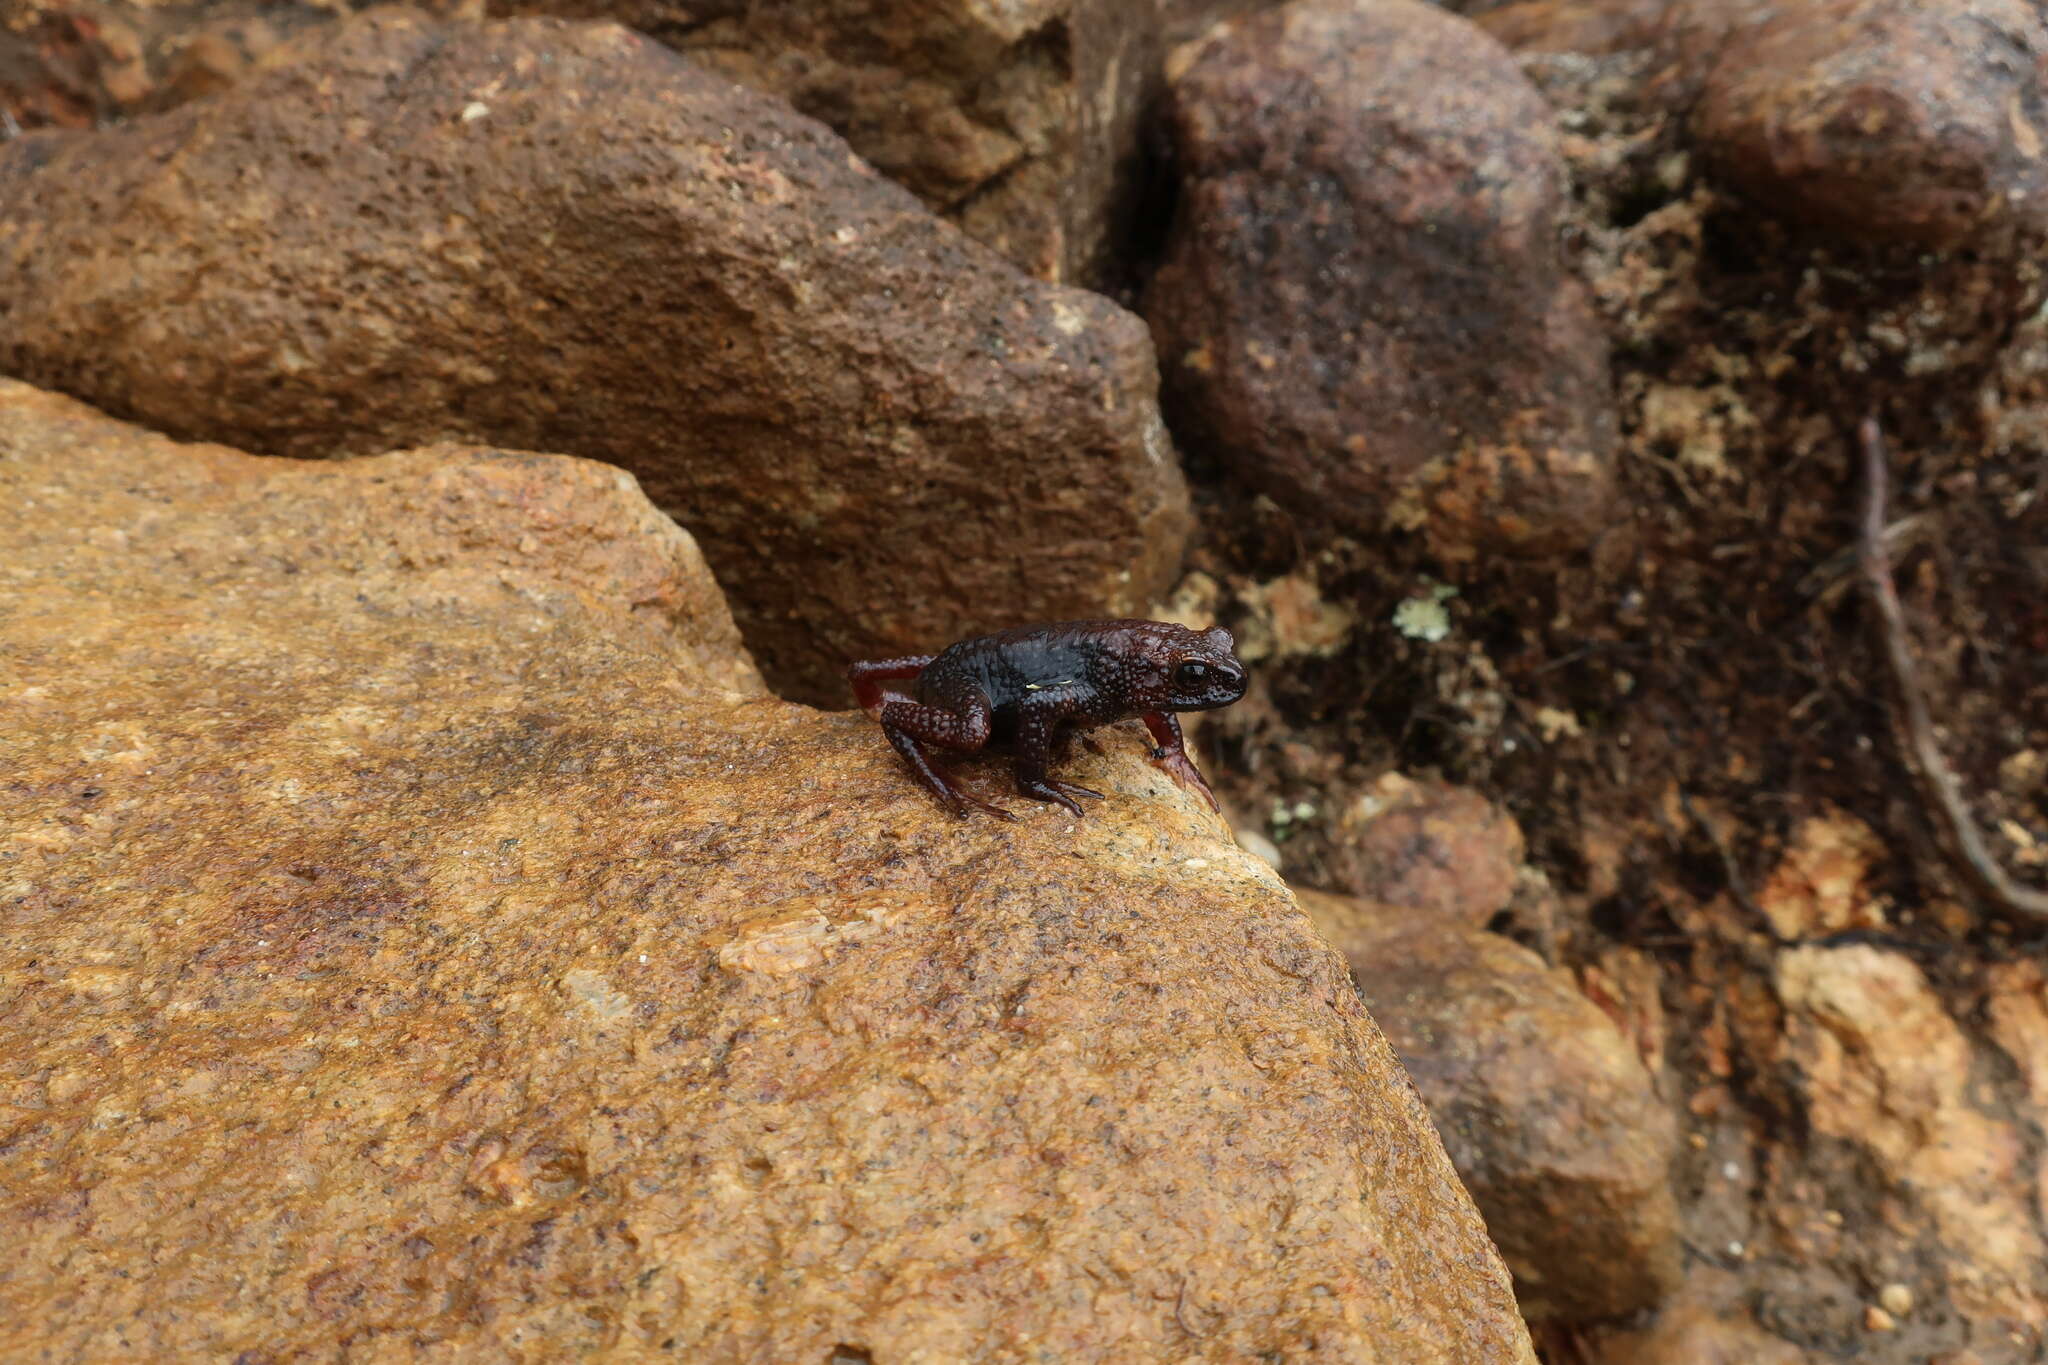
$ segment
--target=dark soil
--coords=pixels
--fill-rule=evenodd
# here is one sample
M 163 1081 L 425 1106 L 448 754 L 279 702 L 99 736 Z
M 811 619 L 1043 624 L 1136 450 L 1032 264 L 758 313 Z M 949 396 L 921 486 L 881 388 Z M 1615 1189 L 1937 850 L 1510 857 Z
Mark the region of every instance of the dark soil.
M 1752 900 L 1802 820 L 1842 812 L 1869 825 L 1892 855 L 1878 866 L 1890 922 L 1835 936 L 1881 943 L 1913 957 L 1968 1028 L 1990 966 L 2041 949 L 2047 924 L 2009 921 L 1972 897 L 1947 860 L 1894 728 L 1897 709 L 1856 572 L 1857 421 L 1876 413 L 1892 444 L 1892 562 L 1939 735 L 1995 852 L 2023 883 L 2048 884 L 2048 789 L 2038 755 L 2048 754 L 2048 446 L 2041 425 L 2048 361 L 2042 274 L 2026 243 L 1999 240 L 1950 255 L 1849 256 L 1704 183 L 1686 157 L 1678 115 L 1638 100 L 1640 59 L 1532 58 L 1529 69 L 1560 109 L 1579 207 L 1571 244 L 1611 323 L 1632 519 L 1577 561 L 1560 565 L 1431 563 L 1415 541 L 1345 542 L 1242 495 L 1208 468 L 1194 470 L 1206 539 L 1195 565 L 1223 584 L 1222 621 L 1243 621 L 1247 585 L 1299 571 L 1361 623 L 1336 655 L 1270 660 L 1248 701 L 1206 725 L 1222 789 L 1281 846 L 1290 880 L 1331 885 L 1333 820 L 1320 819 L 1389 768 L 1473 785 L 1508 806 L 1563 899 L 1554 949 L 1584 975 L 1629 948 L 1655 962 L 1669 1046 L 1661 1084 L 1692 1121 L 1679 1179 L 1695 1257 L 1743 1269 L 1762 1325 L 1809 1349 L 1904 1361 L 1963 1339 L 1933 1313 L 1873 1346 L 1860 1317 L 1873 1285 L 1911 1276 L 1916 1244 L 1884 1223 L 1883 1198 L 1848 1153 L 1804 1140 L 1800 1105 L 1784 1090 L 1769 970 L 1775 934 Z M 1781 1255 L 1751 1236 L 1805 1197 L 1847 1220 L 1837 1255 Z M 1443 640 L 1409 639 L 1392 623 L 1397 606 L 1451 583 Z M 1733 1163 L 1747 1173 L 1746 1210 L 1701 1175 Z M 1549 951 L 1550 925 L 1501 924 Z M 1570 1359 L 1570 1334 L 1553 1333 L 1552 1358 Z M 1986 1068 L 2011 1065 L 1980 1044 Z

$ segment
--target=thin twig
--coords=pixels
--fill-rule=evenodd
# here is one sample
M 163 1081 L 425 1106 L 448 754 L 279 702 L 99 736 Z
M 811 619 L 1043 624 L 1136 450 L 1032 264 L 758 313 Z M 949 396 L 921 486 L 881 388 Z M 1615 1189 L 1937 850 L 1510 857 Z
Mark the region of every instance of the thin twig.
M 1862 559 L 1860 537 L 1858 544 L 1839 551 L 1803 577 L 1796 589 L 1799 596 L 1823 607 L 1832 608 L 1841 595 L 1854 581 L 1853 573 Z M 1886 528 L 1884 535 L 1887 552 L 1891 555 L 1904 554 L 1933 534 L 1931 519 L 1924 514 L 1914 514 L 1895 521 Z
M 1970 814 L 1959 781 L 1941 753 L 1908 642 L 1907 626 L 1889 567 L 1884 532 L 1888 465 L 1881 433 L 1875 416 L 1864 419 L 1859 428 L 1866 486 L 1860 541 L 1860 563 L 1866 589 L 1876 610 L 1885 657 L 1904 711 L 1905 750 L 1911 767 L 1946 828 L 1951 859 L 1979 893 L 2009 914 L 2048 918 L 2048 893 L 2016 883 L 1996 860 Z

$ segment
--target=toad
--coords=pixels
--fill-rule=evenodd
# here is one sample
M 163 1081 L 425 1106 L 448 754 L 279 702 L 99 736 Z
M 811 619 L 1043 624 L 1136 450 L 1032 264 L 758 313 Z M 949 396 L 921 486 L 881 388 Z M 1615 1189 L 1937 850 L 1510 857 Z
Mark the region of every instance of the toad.
M 1174 623 L 1126 619 L 1067 622 L 1016 628 L 955 643 L 938 654 L 852 663 L 846 671 L 858 703 L 879 721 L 886 736 L 920 782 L 959 816 L 975 808 L 1007 820 L 1014 814 L 964 793 L 936 768 L 925 745 L 970 754 L 995 743 L 1011 747 L 1019 794 L 1083 814 L 1076 797 L 1101 798 L 1101 793 L 1047 776 L 1054 746 L 1064 734 L 1138 717 L 1155 742 L 1150 755 L 1157 766 L 1217 808 L 1213 794 L 1187 753 L 1176 713 L 1221 708 L 1242 698 L 1248 679 L 1229 632 L 1220 627 L 1199 633 Z

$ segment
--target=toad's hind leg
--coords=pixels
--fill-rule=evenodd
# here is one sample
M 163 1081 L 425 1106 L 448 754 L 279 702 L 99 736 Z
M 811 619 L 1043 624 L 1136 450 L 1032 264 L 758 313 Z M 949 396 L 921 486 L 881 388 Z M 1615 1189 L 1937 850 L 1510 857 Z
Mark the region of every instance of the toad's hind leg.
M 985 747 L 993 727 L 992 709 L 985 693 L 971 683 L 962 682 L 932 688 L 935 705 L 901 700 L 888 701 L 881 709 L 879 720 L 886 736 L 922 784 L 957 814 L 965 815 L 970 806 L 1007 820 L 1016 819 L 1010 812 L 965 794 L 937 769 L 922 746 L 927 743 L 962 752 L 976 752 Z
M 887 690 L 882 684 L 888 681 L 902 681 L 915 678 L 936 656 L 926 655 L 854 662 L 846 667 L 845 674 L 853 689 L 857 704 L 863 711 L 873 711 L 887 700 Z

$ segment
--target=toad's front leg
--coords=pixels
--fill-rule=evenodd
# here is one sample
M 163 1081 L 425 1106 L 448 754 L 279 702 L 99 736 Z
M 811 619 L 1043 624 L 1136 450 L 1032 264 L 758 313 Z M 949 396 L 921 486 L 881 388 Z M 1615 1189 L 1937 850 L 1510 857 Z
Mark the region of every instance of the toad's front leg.
M 1020 704 L 1018 733 L 1016 741 L 1015 773 L 1019 792 L 1034 799 L 1062 805 L 1077 817 L 1084 813 L 1075 798 L 1080 795 L 1102 800 L 1102 793 L 1087 788 L 1050 779 L 1047 774 L 1052 751 L 1063 726 L 1077 708 L 1073 699 L 1057 693 L 1039 693 Z
M 1211 789 L 1187 753 L 1177 714 L 1169 712 L 1147 712 L 1142 718 L 1156 744 L 1151 755 L 1154 764 L 1185 787 L 1189 787 L 1203 796 L 1213 811 L 1220 811 L 1220 807 Z

